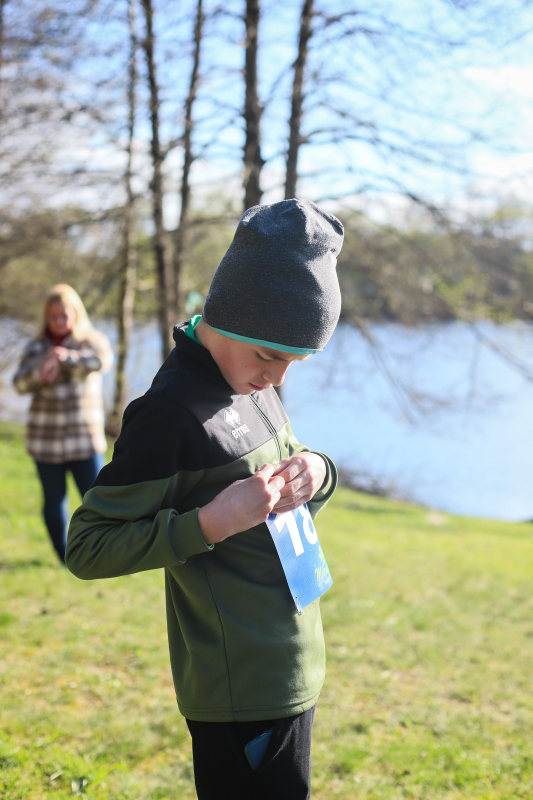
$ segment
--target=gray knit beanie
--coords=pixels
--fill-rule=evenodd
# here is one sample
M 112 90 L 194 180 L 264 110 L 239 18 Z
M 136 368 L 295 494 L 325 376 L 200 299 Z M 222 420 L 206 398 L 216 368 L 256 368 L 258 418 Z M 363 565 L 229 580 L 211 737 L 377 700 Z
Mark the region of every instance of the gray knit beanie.
M 232 338 L 295 353 L 313 353 L 322 350 L 333 333 L 340 314 L 341 299 L 336 270 L 336 258 L 343 244 L 343 225 L 335 216 L 328 214 L 311 201 L 292 199 L 269 205 L 255 206 L 247 210 L 240 220 L 233 240 L 213 278 L 202 315 L 206 323 L 220 333 Z

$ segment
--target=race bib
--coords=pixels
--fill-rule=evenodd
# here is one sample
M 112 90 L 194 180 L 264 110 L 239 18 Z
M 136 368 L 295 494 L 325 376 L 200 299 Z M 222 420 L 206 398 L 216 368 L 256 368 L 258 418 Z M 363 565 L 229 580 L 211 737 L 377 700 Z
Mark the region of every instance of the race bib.
M 270 514 L 266 522 L 274 542 L 292 595 L 298 612 L 317 599 L 331 587 L 333 581 L 310 514 L 306 503 L 293 511 L 277 514 Z

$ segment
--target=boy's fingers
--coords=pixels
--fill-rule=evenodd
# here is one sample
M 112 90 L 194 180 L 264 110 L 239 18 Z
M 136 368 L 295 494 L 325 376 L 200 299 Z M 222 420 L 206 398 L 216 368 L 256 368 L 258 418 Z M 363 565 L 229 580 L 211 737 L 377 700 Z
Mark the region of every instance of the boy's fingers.
M 270 491 L 279 491 L 285 484 L 284 478 L 280 475 L 272 477 L 275 467 L 269 464 L 265 464 L 255 474 L 255 476 L 261 476 L 264 480 L 266 485 Z
M 281 474 L 290 463 L 291 459 L 289 458 L 290 459 L 285 459 L 280 462 L 275 468 L 273 474 L 275 476 Z
M 283 460 L 277 465 L 273 474 L 276 475 L 282 475 L 285 479 L 286 483 L 296 477 L 299 473 L 305 469 L 306 465 L 298 456 L 293 456 Z
M 256 471 L 255 475 L 259 475 L 264 478 L 268 482 L 272 476 L 276 468 L 272 465 L 267 463 L 267 464 L 263 465 L 260 469 Z
M 285 482 L 282 476 L 276 476 L 269 481 L 269 489 L 273 490 L 274 492 L 279 494 L 285 485 Z
M 275 504 L 272 510 L 276 513 L 284 513 L 287 511 L 294 510 L 311 499 L 311 495 L 299 494 L 290 498 L 280 496 L 280 500 Z
M 287 483 L 295 479 L 299 474 L 305 470 L 305 465 L 298 461 L 293 461 L 279 474 L 284 478 L 286 483 Z
M 284 495 L 294 493 L 300 489 L 303 486 L 311 482 L 311 477 L 309 473 L 304 470 L 291 480 L 286 481 L 285 488 L 283 492 Z
M 310 500 L 313 496 L 312 483 L 307 483 L 299 488 L 297 491 L 287 495 L 283 490 L 280 494 L 280 498 L 273 510 L 277 512 L 281 512 L 285 510 L 289 510 L 297 507 Z
M 273 496 L 272 501 L 272 509 L 274 509 L 279 501 L 281 496 L 279 492 L 278 492 Z

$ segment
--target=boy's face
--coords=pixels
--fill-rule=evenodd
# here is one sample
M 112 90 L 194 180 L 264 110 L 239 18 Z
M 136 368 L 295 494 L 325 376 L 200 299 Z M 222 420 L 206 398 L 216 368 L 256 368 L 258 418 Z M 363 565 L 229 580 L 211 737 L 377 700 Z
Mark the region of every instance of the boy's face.
M 213 331 L 216 336 L 210 337 L 209 348 L 210 352 L 226 380 L 236 393 L 246 395 L 274 386 L 278 386 L 283 383 L 287 370 L 292 362 L 296 360 L 306 360 L 309 356 L 301 356 L 229 338 Z

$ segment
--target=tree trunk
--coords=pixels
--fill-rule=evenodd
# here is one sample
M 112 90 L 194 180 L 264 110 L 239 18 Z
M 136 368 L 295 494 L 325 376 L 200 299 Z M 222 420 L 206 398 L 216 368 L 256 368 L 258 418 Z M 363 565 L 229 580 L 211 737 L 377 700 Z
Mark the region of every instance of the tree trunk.
M 116 439 L 120 433 L 121 421 L 127 398 L 127 386 L 125 376 L 125 368 L 133 325 L 133 314 L 136 274 L 136 254 L 134 245 L 135 211 L 134 206 L 135 200 L 131 185 L 136 103 L 137 75 L 136 55 L 137 43 L 135 28 L 135 0 L 129 0 L 130 57 L 129 64 L 129 74 L 127 98 L 129 111 L 128 126 L 127 164 L 124 179 L 126 194 L 126 202 L 124 214 L 124 237 L 121 270 L 121 282 L 118 312 L 118 331 L 116 375 L 112 410 L 105 430 Z
M 194 54 L 188 94 L 185 104 L 185 121 L 183 138 L 184 154 L 181 188 L 181 205 L 179 223 L 176 233 L 173 264 L 174 293 L 176 312 L 179 320 L 184 309 L 183 284 L 182 276 L 183 268 L 187 254 L 189 227 L 190 181 L 190 170 L 194 159 L 191 140 L 194 125 L 192 117 L 193 108 L 197 93 L 202 36 L 204 19 L 202 5 L 202 0 L 197 0 L 196 21 L 194 31 Z
M 313 11 L 313 0 L 304 0 L 301 12 L 300 23 L 298 54 L 293 66 L 294 70 L 291 109 L 291 114 L 289 122 L 289 138 L 286 165 L 285 199 L 290 199 L 296 196 L 298 174 L 297 170 L 299 149 L 302 142 L 301 131 L 302 109 L 304 96 L 303 89 L 304 74 L 309 42 L 312 35 L 311 22 Z
M 258 97 L 257 63 L 258 41 L 258 31 L 260 15 L 260 0 L 246 0 L 245 24 L 246 30 L 246 50 L 244 75 L 245 79 L 245 105 L 244 109 L 245 131 L 244 160 L 244 179 L 243 183 L 245 192 L 244 203 L 244 210 L 261 202 L 262 192 L 260 186 L 260 175 L 264 162 L 261 156 L 260 147 L 261 141 L 260 128 L 262 111 Z
M 301 126 L 303 97 L 303 81 L 308 49 L 308 44 L 312 34 L 311 27 L 311 20 L 313 9 L 313 0 L 304 0 L 301 12 L 299 33 L 298 54 L 293 66 L 294 72 L 291 106 L 291 113 L 289 121 L 289 139 L 286 164 L 285 199 L 290 199 L 296 197 L 296 190 L 298 174 L 297 169 L 299 149 L 302 141 L 301 136 Z M 281 386 L 276 388 L 279 397 L 283 400 L 283 391 Z
M 2 76 L 3 59 L 4 49 L 4 8 L 8 0 L 0 0 L 0 80 Z
M 145 13 L 146 25 L 146 35 L 143 44 L 146 57 L 150 100 L 150 112 L 152 133 L 151 140 L 151 150 L 153 170 L 151 185 L 152 190 L 154 231 L 153 244 L 158 283 L 158 319 L 160 329 L 163 361 L 167 357 L 172 348 L 172 341 L 169 318 L 169 306 L 168 283 L 166 257 L 166 239 L 163 221 L 163 197 L 164 193 L 162 167 L 164 158 L 160 142 L 160 127 L 159 114 L 160 110 L 159 91 L 154 54 L 155 44 L 155 37 L 153 27 L 153 9 L 152 0 L 140 0 Z

